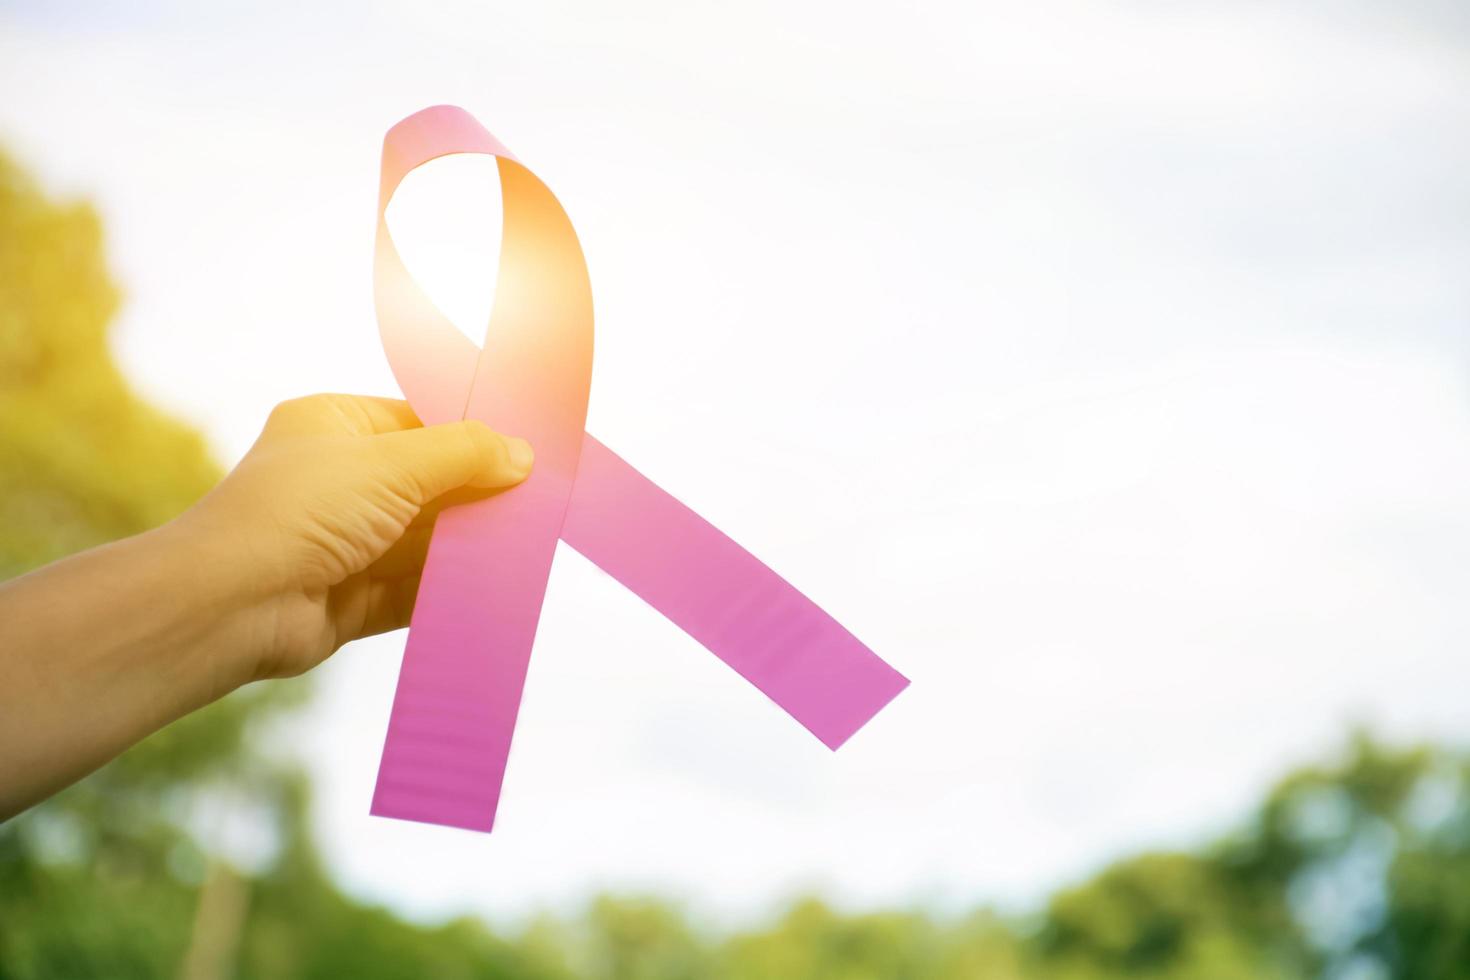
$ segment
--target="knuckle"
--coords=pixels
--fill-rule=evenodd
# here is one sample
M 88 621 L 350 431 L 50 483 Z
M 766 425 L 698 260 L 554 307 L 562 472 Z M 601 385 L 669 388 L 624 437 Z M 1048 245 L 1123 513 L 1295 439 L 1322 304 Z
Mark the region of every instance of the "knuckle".
M 358 432 L 363 431 L 361 412 L 353 396 L 327 393 L 319 393 L 289 399 L 277 404 L 270 413 L 267 422 L 267 429 L 299 433 Z
M 393 451 L 385 446 L 376 446 L 366 464 L 378 473 L 382 485 L 399 495 L 421 502 L 431 497 L 431 482 L 422 465 L 415 465 L 414 460 L 402 453 Z
M 478 463 L 485 463 L 493 454 L 494 434 L 484 425 L 476 420 L 466 420 L 456 424 L 463 450 Z
M 270 412 L 269 419 L 274 422 L 291 421 L 314 414 L 321 409 L 323 400 L 329 396 L 319 395 L 309 395 L 288 399 L 277 404 Z

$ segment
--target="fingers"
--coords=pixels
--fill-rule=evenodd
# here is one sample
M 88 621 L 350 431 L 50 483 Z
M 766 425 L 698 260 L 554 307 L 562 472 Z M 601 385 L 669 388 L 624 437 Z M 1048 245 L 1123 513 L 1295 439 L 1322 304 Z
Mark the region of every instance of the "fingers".
M 379 434 L 420 427 L 422 423 L 406 401 L 399 399 L 393 399 L 365 396 L 338 396 L 351 400 L 372 433 Z
M 449 492 L 422 505 L 417 514 L 409 524 L 410 529 L 432 528 L 439 515 L 446 509 L 483 500 L 503 492 L 503 488 L 482 488 L 467 486 Z
M 334 590 L 329 611 L 338 645 L 360 638 L 407 627 L 411 617 L 436 518 L 445 508 L 484 499 L 495 494 L 497 490 L 465 487 L 449 492 L 425 504 L 400 538 L 368 568 L 348 578 Z
M 420 582 L 417 576 L 388 580 L 374 580 L 366 588 L 365 607 L 360 626 L 355 635 L 343 639 L 356 639 L 407 627 L 410 622 Z
M 420 575 L 426 560 L 433 529 L 433 523 L 420 526 L 410 526 L 403 536 L 366 570 L 373 578 L 388 579 Z
M 460 487 L 503 488 L 518 484 L 529 475 L 534 457 L 531 447 L 524 439 L 500 435 L 477 421 L 465 421 L 376 435 L 373 439 L 383 456 L 409 478 L 416 490 L 419 506 Z
M 331 599 L 327 614 L 333 630 L 334 649 L 354 640 L 409 626 L 420 581 L 419 576 L 412 575 L 395 578 L 382 578 L 363 572 L 351 577 L 339 585 Z

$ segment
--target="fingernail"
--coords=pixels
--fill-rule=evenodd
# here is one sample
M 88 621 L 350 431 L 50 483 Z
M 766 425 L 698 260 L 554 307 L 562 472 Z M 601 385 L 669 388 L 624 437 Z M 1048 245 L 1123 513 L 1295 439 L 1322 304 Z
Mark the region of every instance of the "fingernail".
M 523 478 L 530 473 L 534 460 L 534 453 L 530 444 L 524 439 L 516 437 L 511 437 L 507 440 L 512 468 Z

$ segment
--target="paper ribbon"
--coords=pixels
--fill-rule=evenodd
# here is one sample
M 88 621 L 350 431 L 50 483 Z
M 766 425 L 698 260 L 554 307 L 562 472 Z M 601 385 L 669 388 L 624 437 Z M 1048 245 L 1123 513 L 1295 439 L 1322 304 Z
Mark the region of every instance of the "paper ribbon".
M 471 418 L 529 440 L 535 449 L 535 468 L 524 484 L 485 500 L 444 509 L 436 522 L 413 614 L 372 803 L 373 814 L 484 831 L 491 830 L 556 541 L 563 539 L 714 653 L 835 750 L 905 687 L 909 682 L 791 585 L 584 431 L 591 372 L 593 317 L 588 273 L 571 223 L 550 190 L 462 108 L 435 105 L 390 128 L 384 142 L 375 254 L 375 296 L 381 339 L 395 377 L 413 409 L 426 425 Z M 421 292 L 396 252 L 385 218 L 387 206 L 405 174 L 432 159 L 460 152 L 497 157 L 504 219 L 496 293 L 483 348 L 476 348 Z

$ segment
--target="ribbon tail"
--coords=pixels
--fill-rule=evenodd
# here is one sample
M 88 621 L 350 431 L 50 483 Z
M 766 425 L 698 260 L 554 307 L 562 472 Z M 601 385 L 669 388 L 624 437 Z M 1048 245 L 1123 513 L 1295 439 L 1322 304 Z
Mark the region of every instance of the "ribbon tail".
M 554 520 L 531 494 L 507 495 L 445 509 L 438 517 L 429 548 L 391 712 L 371 808 L 375 815 L 490 832 L 494 823 L 553 551 L 535 543 L 554 530 L 544 527 L 519 535 L 515 530 Z
M 586 434 L 561 538 L 685 631 L 778 704 L 831 749 L 837 749 L 908 685 L 909 681 L 788 582 L 701 517 L 653 483 L 592 436 Z

